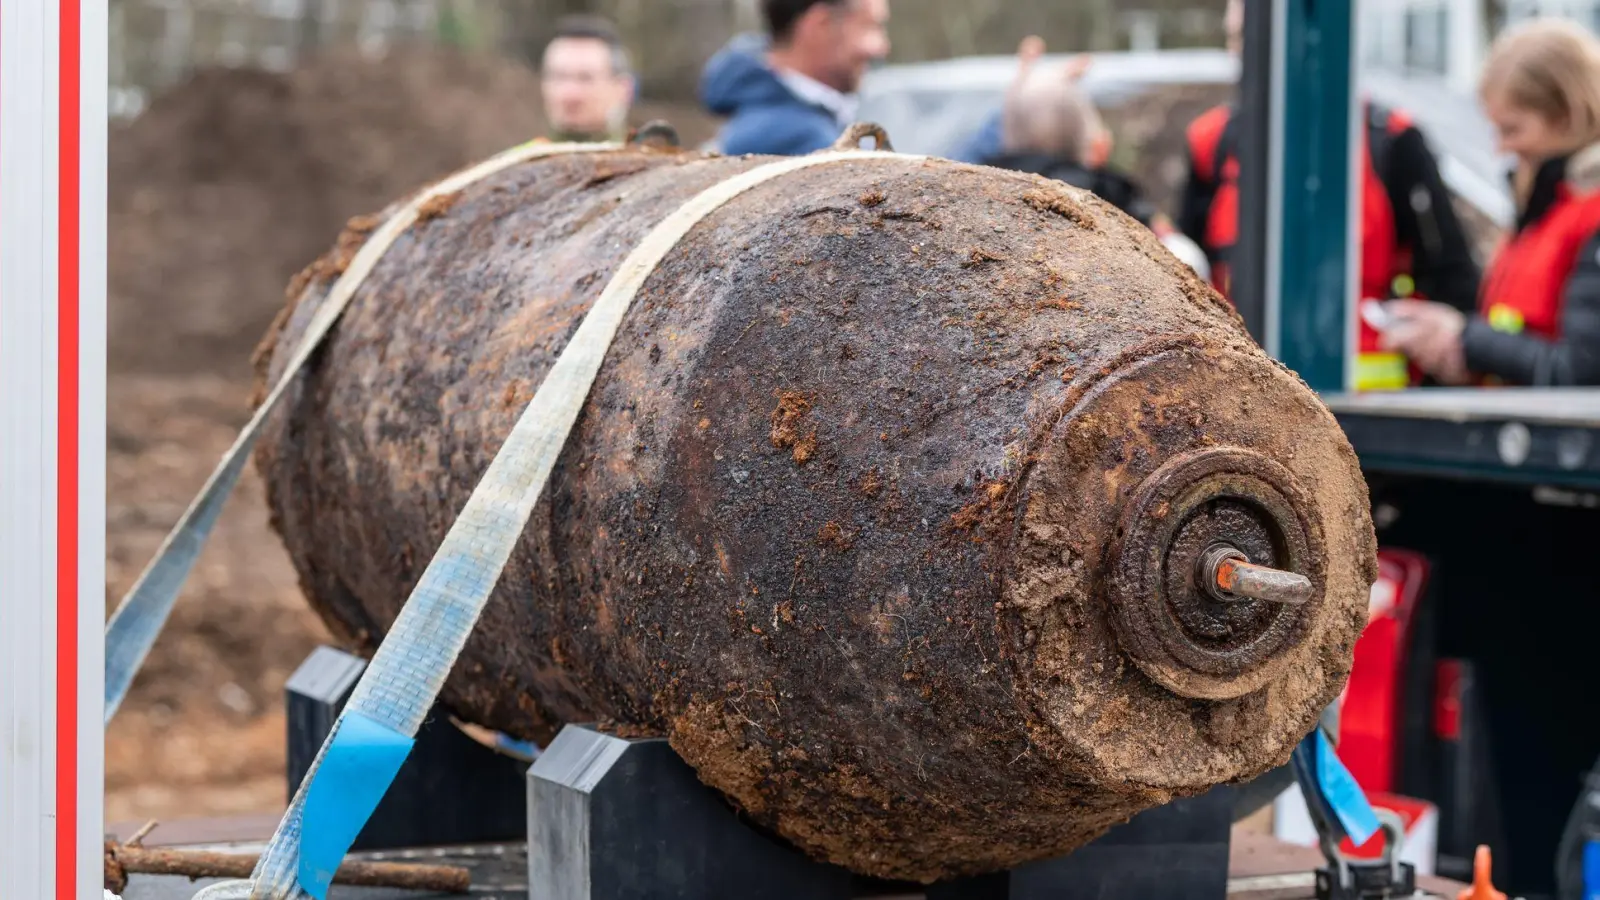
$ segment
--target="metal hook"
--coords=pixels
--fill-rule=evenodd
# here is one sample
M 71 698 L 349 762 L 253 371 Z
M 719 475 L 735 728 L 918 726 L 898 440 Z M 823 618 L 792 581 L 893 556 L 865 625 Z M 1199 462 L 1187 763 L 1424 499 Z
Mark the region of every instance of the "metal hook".
M 893 148 L 885 129 L 876 123 L 858 122 L 847 127 L 830 149 L 837 151 L 860 150 L 860 141 L 869 137 L 873 138 L 876 150 L 882 152 L 893 152 Z
M 1392 884 L 1400 884 L 1403 878 L 1400 856 L 1404 840 L 1404 821 L 1398 814 L 1389 809 L 1375 808 L 1375 812 L 1385 839 L 1379 862 L 1390 870 Z M 1320 833 L 1319 842 L 1325 857 L 1334 864 L 1341 884 L 1347 887 L 1354 883 L 1350 871 L 1350 860 L 1341 851 L 1338 843 L 1327 833 Z
M 638 128 L 630 138 L 628 143 L 656 149 L 677 149 L 681 147 L 681 139 L 675 128 L 669 123 L 663 120 L 651 120 Z

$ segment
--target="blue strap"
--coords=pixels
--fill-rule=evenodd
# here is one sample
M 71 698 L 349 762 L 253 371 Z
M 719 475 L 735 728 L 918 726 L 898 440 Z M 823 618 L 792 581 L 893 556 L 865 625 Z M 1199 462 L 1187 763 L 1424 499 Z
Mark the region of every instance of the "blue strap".
M 1339 758 L 1322 728 L 1318 727 L 1298 744 L 1291 757 L 1291 763 L 1318 833 L 1328 835 L 1336 846 L 1345 836 L 1358 846 L 1369 840 L 1381 828 L 1377 814 L 1359 785 Z
M 384 796 L 414 744 L 413 738 L 357 712 L 343 718 L 341 726 L 332 737 L 320 768 L 314 774 L 305 798 L 305 817 L 299 861 L 299 882 L 316 900 L 324 900 L 336 870 Z
M 163 545 L 158 554 L 114 612 L 105 629 L 104 722 L 109 725 L 161 631 L 188 576 L 200 554 L 240 476 L 256 440 L 260 423 L 271 409 L 272 402 L 263 404 Z
M 495 748 L 505 754 L 521 760 L 531 762 L 537 760 L 543 752 L 536 742 L 519 740 L 503 733 L 495 733 Z

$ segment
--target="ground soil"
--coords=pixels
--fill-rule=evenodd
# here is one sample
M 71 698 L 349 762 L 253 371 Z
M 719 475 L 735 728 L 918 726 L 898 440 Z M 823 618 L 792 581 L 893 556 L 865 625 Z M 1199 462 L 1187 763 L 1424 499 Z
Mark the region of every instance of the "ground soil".
M 110 341 L 107 610 L 131 585 L 248 418 L 250 352 L 282 304 L 283 289 L 294 273 L 330 246 L 347 218 L 376 211 L 422 183 L 544 132 L 537 77 L 515 63 L 410 48 L 376 59 L 338 51 L 288 74 L 223 69 L 200 72 L 111 134 L 109 215 Z M 326 633 L 304 602 L 280 541 L 269 528 L 260 483 L 250 468 L 190 580 L 176 612 L 107 736 L 107 816 L 113 821 L 273 810 L 285 801 L 282 689 L 289 672 Z M 692 108 L 645 104 L 636 119 L 667 118 L 689 143 L 709 138 L 712 123 Z
M 195 570 L 170 623 L 107 737 L 107 814 L 109 820 L 258 811 L 284 802 L 281 688 L 291 669 L 324 633 L 301 597 L 294 573 L 268 524 L 259 480 L 250 469 Z M 119 372 L 109 386 L 107 601 L 112 606 L 130 586 L 245 421 L 247 387 L 237 380 L 210 374 L 158 374 Z

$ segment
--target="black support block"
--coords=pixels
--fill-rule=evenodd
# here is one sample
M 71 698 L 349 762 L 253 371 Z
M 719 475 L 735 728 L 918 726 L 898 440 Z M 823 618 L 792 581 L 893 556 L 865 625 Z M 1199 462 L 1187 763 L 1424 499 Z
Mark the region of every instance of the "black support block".
M 525 763 L 492 750 L 466 736 L 437 708 L 418 734 L 412 751 L 380 805 L 353 845 L 353 850 L 377 850 L 521 840 L 526 826 Z M 366 666 L 365 660 L 329 647 L 319 647 L 301 664 L 286 685 L 288 729 L 288 794 L 292 798 Z
M 1231 788 L 1223 786 L 1197 797 L 1179 800 L 1146 811 L 1068 856 L 1023 866 L 1011 871 L 933 886 L 927 891 L 927 900 L 1165 900 L 1218 900 L 1226 896 L 1233 800 Z
M 813 862 L 794 849 L 748 826 L 719 795 L 705 787 L 663 739 L 625 739 L 569 724 L 528 771 L 528 808 L 529 882 L 544 900 L 847 900 L 853 896 L 852 876 L 844 869 Z
M 866 881 L 837 866 L 817 862 L 744 820 L 718 793 L 705 787 L 663 739 L 624 739 L 582 726 L 567 726 L 531 767 L 467 738 L 440 710 L 425 724 L 396 781 L 353 846 L 358 851 L 527 840 L 529 885 L 540 900 L 841 900 L 869 896 L 925 896 L 929 900 L 1218 900 L 1226 895 L 1232 788 L 1150 809 L 1069 856 L 990 875 L 925 887 Z M 310 654 L 287 685 L 289 793 L 292 797 L 365 667 L 364 660 L 325 646 Z
M 925 896 L 931 900 L 1220 900 L 1226 895 L 1233 797 L 1228 787 L 1150 810 L 1069 856 L 1002 873 L 926 887 L 866 882 L 841 868 L 813 861 L 746 822 L 660 739 L 627 739 L 569 724 L 528 772 L 529 883 L 543 900 L 846 900 L 857 896 Z

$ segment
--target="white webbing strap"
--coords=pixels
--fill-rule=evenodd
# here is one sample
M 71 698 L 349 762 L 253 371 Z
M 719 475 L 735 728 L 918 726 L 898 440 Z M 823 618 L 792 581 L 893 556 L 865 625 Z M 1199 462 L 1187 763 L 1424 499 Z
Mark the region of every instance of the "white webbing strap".
M 280 377 L 127 595 L 123 598 L 105 628 L 105 694 L 104 721 L 109 725 L 166 621 L 189 574 L 239 478 L 263 424 L 314 351 L 319 346 L 363 282 L 393 243 L 417 221 L 421 207 L 436 198 L 454 193 L 478 181 L 523 162 L 542 157 L 619 149 L 620 144 L 551 144 L 529 143 L 509 150 L 447 178 L 418 194 L 379 228 L 358 251 L 314 315 L 302 339 Z
M 842 150 L 773 162 L 742 173 L 701 192 L 656 226 L 621 264 L 552 367 L 475 488 L 357 684 L 250 879 L 202 889 L 195 900 L 289 900 L 322 895 L 334 869 L 383 795 L 364 783 L 347 793 L 317 777 L 321 768 L 371 781 L 364 773 L 382 770 L 392 779 L 397 746 L 402 759 L 465 644 L 527 522 L 636 293 L 666 255 L 705 217 L 749 189 L 796 171 L 842 161 L 875 158 L 915 160 L 919 157 L 876 151 Z M 362 809 L 334 808 L 334 801 L 345 801 Z

